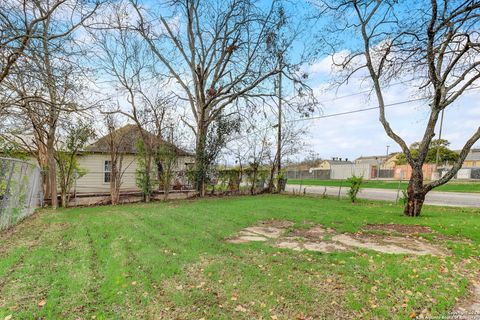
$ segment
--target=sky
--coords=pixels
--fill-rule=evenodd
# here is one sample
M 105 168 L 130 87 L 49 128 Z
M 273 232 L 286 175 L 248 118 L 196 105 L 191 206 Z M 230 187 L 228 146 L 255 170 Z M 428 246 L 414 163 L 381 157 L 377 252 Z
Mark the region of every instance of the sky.
M 317 153 L 321 158 L 328 159 L 335 157 L 354 159 L 361 156 L 376 155 L 383 155 L 387 153 L 387 145 L 389 153 L 401 151 L 400 147 L 386 134 L 379 120 L 379 109 L 356 113 L 303 121 L 308 130 L 308 135 L 304 140 L 309 144 L 304 153 L 297 156 L 299 160 L 311 151 Z M 360 72 L 346 84 L 339 87 L 332 88 L 332 80 L 335 76 L 331 54 L 317 57 L 315 62 L 304 67 L 309 76 L 309 83 L 316 93 L 316 97 L 320 102 L 320 109 L 312 117 L 329 115 L 361 109 L 373 108 L 378 106 L 374 92 L 358 94 L 372 89 L 372 85 L 367 79 L 365 72 Z M 480 124 L 480 88 L 464 92 L 463 96 L 445 109 L 442 133 L 442 138 L 451 142 L 450 148 L 456 150 L 461 149 L 465 143 L 478 128 Z M 386 109 L 387 118 L 396 133 L 402 137 L 408 144 L 421 140 L 426 126 L 429 114 L 428 100 L 424 100 L 392 106 Z M 384 95 L 386 104 L 410 100 L 418 100 L 419 92 L 410 81 L 410 85 L 400 84 L 392 86 L 384 91 Z M 347 33 L 338 35 L 341 45 L 337 47 L 334 56 L 341 56 L 358 46 L 363 46 L 356 33 Z M 414 18 L 414 11 L 418 9 L 419 2 L 414 5 L 409 0 L 400 5 L 399 14 L 407 18 Z M 318 26 L 312 30 L 311 43 L 316 41 L 315 32 L 319 32 Z M 337 20 L 319 20 L 320 24 L 332 24 Z M 409 79 L 401 79 L 397 82 L 415 79 L 415 75 L 408 75 Z M 436 131 L 436 138 L 438 138 L 440 121 L 438 121 Z M 480 148 L 480 141 L 473 146 Z
M 400 151 L 400 147 L 386 134 L 379 120 L 379 113 L 376 109 L 357 113 L 303 121 L 308 128 L 308 136 L 306 140 L 309 145 L 309 149 L 319 154 L 321 158 L 328 159 L 335 157 L 354 159 L 360 156 L 377 155 L 385 155 L 389 145 L 389 152 Z M 331 77 L 331 57 L 326 57 L 308 67 L 310 77 L 316 84 L 317 97 L 321 104 L 321 110 L 311 117 L 329 115 L 378 106 L 375 96 L 368 93 L 356 94 L 370 90 L 369 85 L 360 85 L 360 78 L 354 79 L 348 84 L 336 89 L 330 88 L 329 81 Z M 452 105 L 445 109 L 442 133 L 442 138 L 450 140 L 452 149 L 460 149 L 478 127 L 480 123 L 480 88 L 468 91 Z M 428 119 L 428 100 L 402 104 L 386 108 L 387 118 L 396 132 L 410 144 L 421 139 Z M 394 85 L 384 92 L 386 104 L 394 103 L 418 98 L 417 92 L 414 88 L 403 85 Z M 435 131 L 438 137 L 439 123 Z M 480 142 L 475 145 L 480 147 Z
M 312 115 L 311 119 L 301 121 L 302 127 L 307 129 L 308 133 L 305 139 L 306 145 L 301 153 L 294 158 L 301 159 L 312 152 L 316 153 L 322 158 L 327 159 L 335 157 L 354 159 L 360 156 L 377 155 L 383 155 L 387 153 L 387 145 L 389 153 L 400 151 L 399 146 L 387 136 L 378 119 L 378 109 L 338 116 L 316 119 L 312 118 L 356 110 L 377 107 L 376 99 L 368 93 L 357 94 L 370 89 L 368 82 L 362 82 L 360 76 L 352 78 L 349 83 L 338 88 L 331 88 L 332 70 L 332 61 L 331 56 L 319 56 L 317 60 L 304 67 L 309 76 L 309 83 L 313 88 L 320 103 L 319 109 Z M 450 140 L 452 149 L 460 149 L 477 128 L 480 123 L 480 89 L 475 89 L 467 92 L 445 111 L 442 138 Z M 410 103 L 401 104 L 387 108 L 387 117 L 395 131 L 410 144 L 422 138 L 428 115 L 428 101 L 415 101 Z M 418 93 L 415 88 L 402 85 L 394 85 L 385 91 L 386 104 L 399 102 L 418 98 Z M 338 48 L 337 54 L 349 49 L 354 43 L 358 43 L 358 39 L 348 38 L 344 48 Z M 306 8 L 291 12 L 302 12 L 292 18 L 304 17 Z M 153 4 L 151 0 L 145 0 L 144 5 L 148 7 Z M 296 45 L 294 52 L 300 52 L 300 46 Z M 287 96 L 289 85 L 285 83 L 285 89 Z M 306 37 L 314 41 L 315 37 Z M 475 145 L 480 147 L 480 142 Z

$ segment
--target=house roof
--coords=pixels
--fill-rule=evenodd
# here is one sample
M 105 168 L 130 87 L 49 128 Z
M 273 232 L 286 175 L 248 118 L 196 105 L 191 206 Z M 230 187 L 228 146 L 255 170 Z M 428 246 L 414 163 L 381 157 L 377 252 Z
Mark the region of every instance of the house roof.
M 377 156 L 362 156 L 356 159 L 355 160 L 355 161 L 362 160 L 372 160 L 385 159 L 389 158 L 385 155 L 381 155 Z
M 326 162 L 330 164 L 330 165 L 335 164 L 352 164 L 352 162 L 351 161 L 339 160 L 323 160 Z
M 121 142 L 120 152 L 124 153 L 136 154 L 139 152 L 137 147 L 138 143 L 142 138 L 141 132 L 137 125 L 132 124 L 128 124 L 98 139 L 97 141 L 86 147 L 86 151 L 94 153 L 110 153 L 109 142 L 113 134 L 117 140 Z M 177 156 L 192 156 L 192 154 L 162 139 L 158 144 L 162 144 L 169 145 L 173 146 L 177 152 Z M 151 133 L 147 131 L 142 129 L 145 135 L 154 141 L 158 138 Z
M 382 161 L 386 161 L 395 157 L 400 153 L 394 152 L 396 153 L 391 153 L 387 155 L 380 155 L 366 156 L 362 156 L 354 160 L 357 162 L 360 161 L 378 161 L 378 160 Z

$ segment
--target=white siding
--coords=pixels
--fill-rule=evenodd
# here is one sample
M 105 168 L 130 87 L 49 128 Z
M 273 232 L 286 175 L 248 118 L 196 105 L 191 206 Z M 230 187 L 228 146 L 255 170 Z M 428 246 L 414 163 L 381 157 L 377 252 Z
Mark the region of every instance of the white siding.
M 87 171 L 87 172 L 83 177 L 77 180 L 76 185 L 76 191 L 80 193 L 94 193 L 109 192 L 110 184 L 109 182 L 104 182 L 104 166 L 105 162 L 110 160 L 110 154 L 88 154 L 86 155 L 80 155 L 78 158 L 79 167 Z M 126 191 L 135 191 L 139 190 L 136 184 L 135 173 L 138 167 L 138 163 L 135 155 L 126 155 L 123 157 L 122 170 L 124 173 L 122 177 L 122 181 L 121 190 Z M 191 163 L 194 161 L 192 157 L 179 157 L 174 171 L 186 170 L 185 163 Z
M 359 176 L 363 176 L 364 179 L 369 179 L 371 175 L 371 164 L 332 164 L 331 169 L 330 179 L 345 179 L 349 178 L 353 175 Z

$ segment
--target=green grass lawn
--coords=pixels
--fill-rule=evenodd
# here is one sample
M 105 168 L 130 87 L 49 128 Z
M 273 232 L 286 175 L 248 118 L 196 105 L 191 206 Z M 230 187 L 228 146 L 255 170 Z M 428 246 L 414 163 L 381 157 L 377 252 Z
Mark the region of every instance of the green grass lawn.
M 43 210 L 15 228 L 0 235 L 0 319 L 12 315 L 12 319 L 290 319 L 371 319 L 405 319 L 415 312 L 427 309 L 433 315 L 444 315 L 467 293 L 468 280 L 480 270 L 480 210 L 426 206 L 420 218 L 409 218 L 402 215 L 400 206 L 386 203 L 362 201 L 355 205 L 343 200 L 274 195 L 267 195 L 159 203 L 65 209 L 57 212 Z M 330 254 L 274 248 L 262 243 L 232 244 L 223 240 L 245 227 L 272 218 L 298 222 L 309 221 L 333 228 L 340 232 L 355 232 L 368 223 L 385 223 L 416 224 L 429 226 L 441 235 L 441 239 L 430 237 L 432 241 L 445 243 L 452 253 L 447 257 L 392 255 L 363 250 Z M 464 237 L 459 243 L 456 237 Z
M 450 182 L 434 189 L 434 191 L 455 192 L 480 193 L 480 182 L 458 182 Z M 395 189 L 397 189 L 400 183 L 400 188 L 406 190 L 408 182 L 391 181 L 377 180 L 365 180 L 362 185 L 362 187 L 367 188 Z M 345 181 L 339 180 L 311 180 L 289 179 L 288 184 L 300 185 L 325 186 L 346 186 L 349 184 Z

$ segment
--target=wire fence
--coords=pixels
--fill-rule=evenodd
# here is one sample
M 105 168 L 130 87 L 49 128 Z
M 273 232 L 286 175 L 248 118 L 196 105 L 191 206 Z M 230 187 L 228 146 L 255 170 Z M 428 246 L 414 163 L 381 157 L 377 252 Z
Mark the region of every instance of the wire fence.
M 0 231 L 16 224 L 23 219 L 31 215 L 35 209 L 43 205 L 42 176 L 40 168 L 28 162 L 16 159 L 4 158 L 0 158 Z

